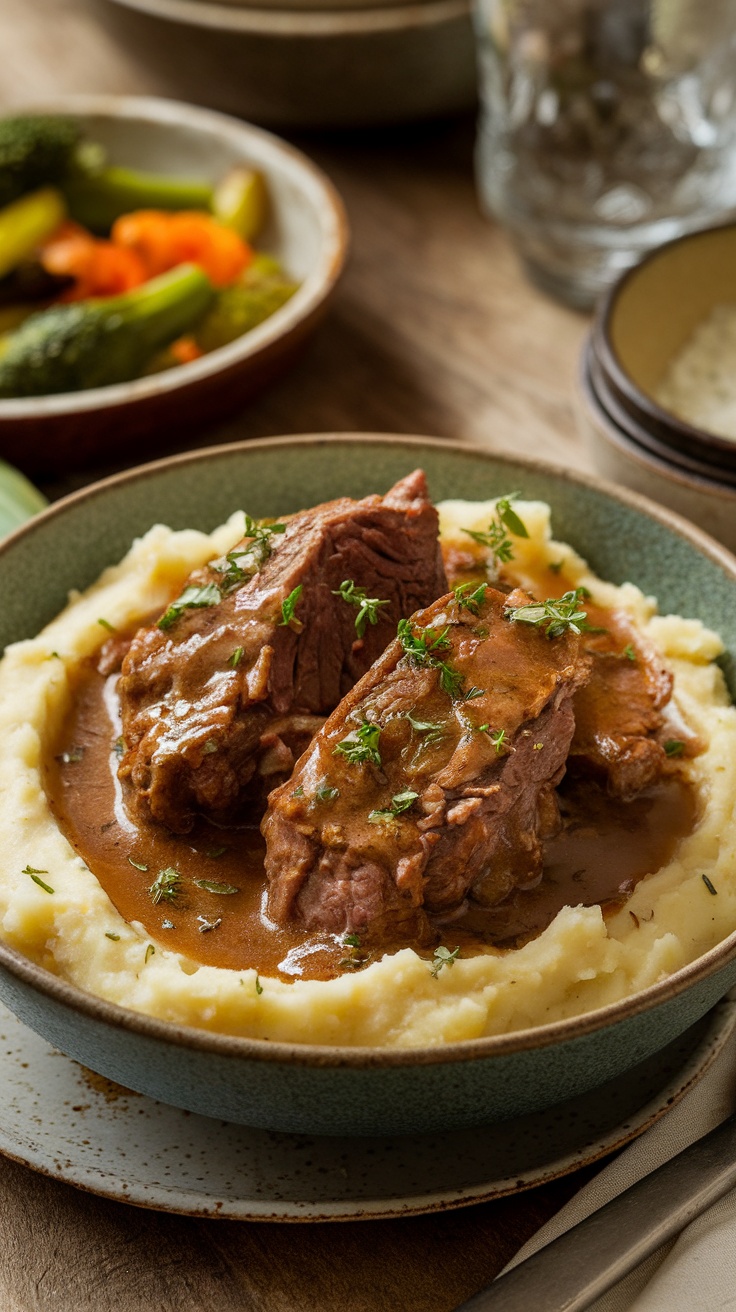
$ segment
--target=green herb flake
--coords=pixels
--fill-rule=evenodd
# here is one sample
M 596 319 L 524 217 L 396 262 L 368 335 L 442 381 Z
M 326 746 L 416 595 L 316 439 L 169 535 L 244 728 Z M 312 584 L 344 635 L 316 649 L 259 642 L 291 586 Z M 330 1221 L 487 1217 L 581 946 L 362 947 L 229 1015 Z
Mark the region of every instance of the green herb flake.
M 433 956 L 433 963 L 430 974 L 436 979 L 444 966 L 452 967 L 459 955 L 460 950 L 459 946 L 451 951 L 446 947 L 442 945 L 435 949 Z
M 261 983 L 260 978 L 258 973 L 256 973 L 255 982 L 255 991 L 258 996 L 262 995 L 264 991 Z M 241 983 L 243 982 L 241 979 Z
M 497 500 L 495 517 L 491 518 L 487 531 L 461 530 L 477 543 L 490 549 L 495 563 L 507 563 L 514 558 L 513 544 L 508 534 L 525 539 L 530 537 L 525 525 L 512 507 L 511 502 L 519 497 L 520 493 L 512 493 Z
M 382 762 L 379 750 L 379 743 L 381 730 L 379 725 L 364 721 L 334 748 L 334 754 L 343 755 L 350 764 L 370 763 L 380 767 Z
M 244 648 L 241 645 L 234 650 L 229 658 L 227 663 L 230 668 L 236 669 L 240 663 L 244 654 Z
M 230 895 L 238 893 L 240 890 L 236 887 L 229 884 L 221 883 L 204 879 L 196 879 L 192 882 L 198 887 L 212 894 L 221 895 Z
M 627 644 L 623 650 L 622 655 L 632 662 L 637 662 L 637 654 L 632 644 Z
M 116 942 L 120 941 L 120 935 L 116 933 L 109 931 L 105 933 L 105 937 L 106 937 L 112 941 Z
M 117 632 L 116 627 L 104 618 L 98 618 L 97 623 L 107 631 L 111 633 Z
M 147 864 L 136 862 L 132 857 L 128 856 L 127 860 L 133 867 L 142 872 L 147 872 L 149 868 Z
M 27 865 L 22 872 L 29 875 L 33 882 L 49 894 L 54 894 L 55 890 L 39 877 L 43 874 L 48 874 L 49 872 L 45 870 L 40 870 Z
M 182 893 L 182 879 L 180 874 L 173 866 L 160 870 L 149 890 L 149 895 L 154 905 L 158 905 L 162 901 L 174 903 Z
M 303 786 L 299 785 L 298 787 L 293 790 L 291 796 L 295 798 L 300 798 L 304 797 L 304 791 Z
M 682 740 L 667 740 L 664 744 L 664 749 L 665 753 L 668 758 L 677 758 L 683 756 L 685 745 Z
M 80 762 L 83 758 L 84 752 L 84 747 L 74 747 L 56 756 L 56 760 L 63 764 L 71 764 Z
M 717 890 L 707 875 L 703 873 L 701 877 L 707 889 L 711 895 L 717 895 Z
M 388 809 L 384 810 L 374 810 L 369 813 L 368 820 L 373 823 L 394 819 L 401 814 L 410 809 L 418 799 L 419 794 L 411 790 L 406 790 L 393 796 Z
M 156 948 L 151 942 L 147 945 L 144 962 L 144 966 L 147 963 L 151 956 L 155 955 Z
M 361 940 L 359 935 L 352 933 L 343 936 L 342 941 L 343 945 L 349 948 L 349 953 L 339 963 L 340 968 L 347 970 L 356 970 L 366 963 L 367 957 L 360 954 L 361 944 Z
M 465 583 L 457 586 L 453 589 L 455 600 L 460 609 L 466 609 L 476 617 L 484 600 L 488 585 L 484 583 L 479 584 L 471 593 L 472 583 Z
M 244 538 L 250 539 L 246 545 L 235 547 L 223 557 L 210 563 L 210 568 L 221 574 L 221 588 L 226 595 L 254 576 L 262 567 L 269 558 L 273 549 L 273 535 L 286 533 L 286 525 L 282 523 L 259 522 L 244 512 Z
M 113 745 L 113 752 L 118 758 L 122 758 L 126 750 L 125 743 L 123 736 L 121 734 L 115 741 Z
M 157 622 L 158 627 L 165 630 L 171 627 L 187 609 L 204 608 L 218 604 L 222 599 L 222 593 L 219 587 L 212 582 L 201 587 L 191 586 L 186 587 L 178 598 L 172 602 Z
M 490 734 L 491 742 L 495 750 L 497 755 L 500 755 L 505 744 L 506 734 L 505 728 L 491 733 Z
M 296 618 L 295 614 L 295 610 L 303 591 L 303 586 L 301 584 L 294 588 L 287 598 L 281 603 L 281 619 L 278 626 L 293 626 L 301 629 L 303 626 L 301 621 Z
M 205 850 L 204 855 L 210 859 L 216 859 L 220 857 L 228 851 L 228 847 L 223 845 Z
M 358 612 L 355 619 L 355 627 L 357 635 L 360 639 L 364 636 L 367 624 L 376 625 L 379 619 L 378 611 L 382 607 L 390 605 L 390 601 L 378 598 L 369 598 L 363 588 L 357 587 L 353 580 L 349 579 L 342 582 L 338 590 L 333 590 L 333 595 L 340 596 L 344 602 L 357 608 Z
M 315 796 L 318 801 L 328 803 L 334 801 L 340 794 L 339 788 L 332 786 L 325 780 L 316 788 Z
M 452 646 L 448 636 L 449 624 L 440 632 L 429 627 L 419 634 L 414 633 L 410 620 L 402 619 L 397 627 L 397 635 L 402 644 L 406 657 L 415 665 L 435 668 L 439 670 L 441 688 L 454 700 L 458 699 L 461 693 L 463 677 L 460 672 L 439 657 L 437 653 L 443 652 Z
M 590 629 L 587 623 L 587 613 L 579 608 L 579 604 L 585 593 L 584 588 L 566 592 L 560 599 L 552 598 L 540 603 L 534 602 L 518 607 L 505 607 L 505 614 L 508 621 L 526 623 L 541 628 L 549 639 L 557 637 L 569 630 L 577 634 Z
M 439 722 L 434 722 L 422 721 L 415 718 L 408 712 L 404 715 L 414 731 L 423 735 L 427 735 L 425 741 L 428 745 L 437 742 L 444 736 L 445 730 L 443 724 Z
M 466 701 L 477 699 L 485 694 L 485 690 L 477 686 L 473 686 L 463 695 L 463 700 Z

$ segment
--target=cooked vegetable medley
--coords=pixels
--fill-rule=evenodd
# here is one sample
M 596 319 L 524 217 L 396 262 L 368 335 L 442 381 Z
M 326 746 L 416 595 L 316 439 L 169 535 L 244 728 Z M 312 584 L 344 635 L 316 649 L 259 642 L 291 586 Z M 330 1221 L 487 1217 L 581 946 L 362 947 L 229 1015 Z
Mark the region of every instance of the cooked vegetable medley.
M 268 216 L 269 197 L 262 174 L 244 167 L 232 169 L 216 186 L 200 181 L 148 174 L 109 164 L 102 147 L 84 139 L 78 124 L 62 117 L 20 116 L 0 120 L 0 397 L 27 397 L 82 390 L 132 379 L 189 362 L 238 338 L 274 314 L 297 290 L 273 257 L 258 253 L 252 248 Z

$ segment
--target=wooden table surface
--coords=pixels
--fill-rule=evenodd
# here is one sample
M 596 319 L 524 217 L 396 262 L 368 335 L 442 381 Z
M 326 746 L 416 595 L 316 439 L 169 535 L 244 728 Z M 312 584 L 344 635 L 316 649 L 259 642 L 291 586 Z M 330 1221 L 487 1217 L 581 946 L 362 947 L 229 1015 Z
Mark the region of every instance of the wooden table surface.
M 231 430 L 244 437 L 315 431 L 368 430 L 451 436 L 495 450 L 541 456 L 583 469 L 588 466 L 574 429 L 571 401 L 575 368 L 587 320 L 549 301 L 525 282 L 503 234 L 478 214 L 472 174 L 473 121 L 468 119 L 409 128 L 296 139 L 329 173 L 346 200 L 353 231 L 352 259 L 333 312 L 295 370 L 253 404 Z M 581 1175 L 509 1199 L 430 1217 L 359 1224 L 300 1226 L 200 1221 L 141 1211 L 87 1195 L 0 1158 L 0 1310 L 7 1312 L 295 1312 L 447 1312 L 493 1276 L 525 1240 L 580 1186 Z M 0 108 L 64 92 L 157 93 L 176 97 L 176 70 L 167 77 L 147 71 L 144 54 L 116 46 L 105 0 L 1 0 Z M 88 480 L 75 475 L 45 487 L 52 497 Z

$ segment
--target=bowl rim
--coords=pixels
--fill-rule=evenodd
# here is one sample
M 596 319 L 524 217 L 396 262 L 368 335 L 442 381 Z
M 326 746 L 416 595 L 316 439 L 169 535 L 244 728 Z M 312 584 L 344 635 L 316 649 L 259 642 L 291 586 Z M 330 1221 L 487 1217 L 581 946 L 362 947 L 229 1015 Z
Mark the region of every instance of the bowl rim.
M 716 470 L 724 464 L 732 469 L 736 466 L 736 441 L 697 427 L 661 406 L 651 395 L 640 388 L 625 368 L 613 344 L 611 326 L 619 296 L 646 266 L 659 259 L 667 259 L 672 249 L 691 242 L 707 239 L 715 233 L 731 230 L 736 234 L 736 218 L 686 231 L 654 248 L 623 273 L 605 293 L 598 305 L 590 334 L 591 347 L 605 376 L 628 410 L 630 406 L 645 416 L 661 435 L 663 431 L 675 434 L 672 446 L 686 451 L 701 450 L 701 458 Z
M 67 393 L 54 393 L 38 397 L 0 398 L 0 430 L 4 421 L 44 420 L 142 404 L 215 377 L 261 355 L 317 314 L 332 292 L 344 268 L 350 241 L 350 229 L 344 202 L 325 172 L 301 151 L 273 133 L 227 114 L 164 97 L 97 94 L 35 97 L 13 106 L 13 113 L 43 113 L 80 118 L 95 116 L 116 121 L 135 120 L 161 127 L 181 127 L 222 140 L 247 157 L 249 143 L 257 142 L 273 162 L 300 179 L 302 189 L 310 194 L 319 227 L 319 248 L 315 267 L 306 275 L 294 295 L 265 321 L 228 344 L 175 369 L 121 383 Z
M 643 446 L 633 435 L 618 424 L 605 407 L 592 379 L 589 363 L 593 353 L 590 341 L 586 339 L 581 350 L 577 375 L 576 403 L 588 412 L 597 426 L 605 430 L 605 440 L 623 452 L 627 458 L 641 465 L 650 472 L 671 482 L 679 484 L 685 489 L 729 502 L 736 500 L 736 487 L 715 477 L 715 467 L 711 478 L 701 470 L 690 470 L 673 460 L 667 459 L 652 448 Z M 671 510 L 672 515 L 677 516 L 677 512 Z
M 28 959 L 0 940 L 0 966 L 26 985 L 92 1021 L 111 1025 L 153 1041 L 241 1061 L 245 1059 L 311 1067 L 348 1068 L 426 1066 L 506 1056 L 579 1039 L 606 1027 L 630 1019 L 676 997 L 736 958 L 736 931 L 690 963 L 643 990 L 598 1009 L 538 1027 L 435 1046 L 398 1048 L 303 1044 L 218 1033 L 149 1016 L 95 996 Z M 0 560 L 15 544 L 78 505 L 106 496 L 107 490 L 133 484 L 166 471 L 242 454 L 318 446 L 354 446 L 364 449 L 369 444 L 404 449 L 408 454 L 428 447 L 467 460 L 486 460 L 498 465 L 523 463 L 530 471 L 600 493 L 652 519 L 700 551 L 736 583 L 736 555 L 686 519 L 643 496 L 586 473 L 535 458 L 510 456 L 451 440 L 414 435 L 361 432 L 336 432 L 287 435 L 228 443 L 181 453 L 122 471 L 72 493 L 46 508 L 0 542 Z
M 434 27 L 470 15 L 471 0 L 414 0 L 414 4 L 399 1 L 382 6 L 371 3 L 365 7 L 320 9 L 316 0 L 314 9 L 262 8 L 218 4 L 212 0 L 114 0 L 121 6 L 164 21 L 221 32 L 268 35 L 278 37 L 316 38 L 369 35 L 393 32 L 407 29 Z

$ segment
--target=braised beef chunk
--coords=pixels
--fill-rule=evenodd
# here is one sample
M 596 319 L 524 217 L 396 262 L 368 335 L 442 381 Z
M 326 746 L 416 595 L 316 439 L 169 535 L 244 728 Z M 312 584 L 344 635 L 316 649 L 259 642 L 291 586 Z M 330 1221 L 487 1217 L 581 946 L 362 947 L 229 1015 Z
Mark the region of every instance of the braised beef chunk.
M 613 797 L 631 798 L 657 781 L 670 767 L 664 744 L 666 740 L 664 709 L 671 698 L 673 680 L 657 653 L 624 612 L 599 610 L 587 604 L 589 623 L 604 628 L 604 632 L 586 634 L 586 647 L 592 657 L 591 678 L 575 695 L 574 708 L 576 725 L 570 756 L 570 769 L 598 778 Z
M 587 677 L 589 661 L 581 652 L 580 638 L 570 630 L 550 639 L 534 625 L 512 622 L 507 611 L 531 600 L 519 590 L 508 596 L 484 587 L 463 602 L 450 593 L 400 627 L 400 634 L 326 722 L 296 766 L 291 779 L 272 794 L 262 827 L 267 843 L 266 870 L 269 882 L 269 914 L 277 923 L 298 922 L 309 930 L 359 934 L 363 942 L 429 941 L 436 932 L 431 921 L 461 912 L 468 897 L 486 905 L 500 902 L 513 888 L 531 885 L 541 877 L 541 841 L 558 823 L 554 788 L 563 774 L 574 727 L 571 698 Z
M 120 686 L 124 751 L 119 774 L 132 785 L 137 808 L 178 832 L 187 832 L 198 812 L 222 823 L 236 818 L 249 798 L 264 801 L 270 787 L 287 775 L 323 719 L 377 658 L 396 631 L 397 622 L 447 589 L 438 540 L 438 515 L 429 501 L 424 473 L 416 470 L 382 497 L 374 495 L 360 501 L 344 498 L 292 516 L 282 525 L 247 525 L 251 532 L 227 556 L 193 573 L 182 593 L 155 624 L 138 631 L 123 662 Z

